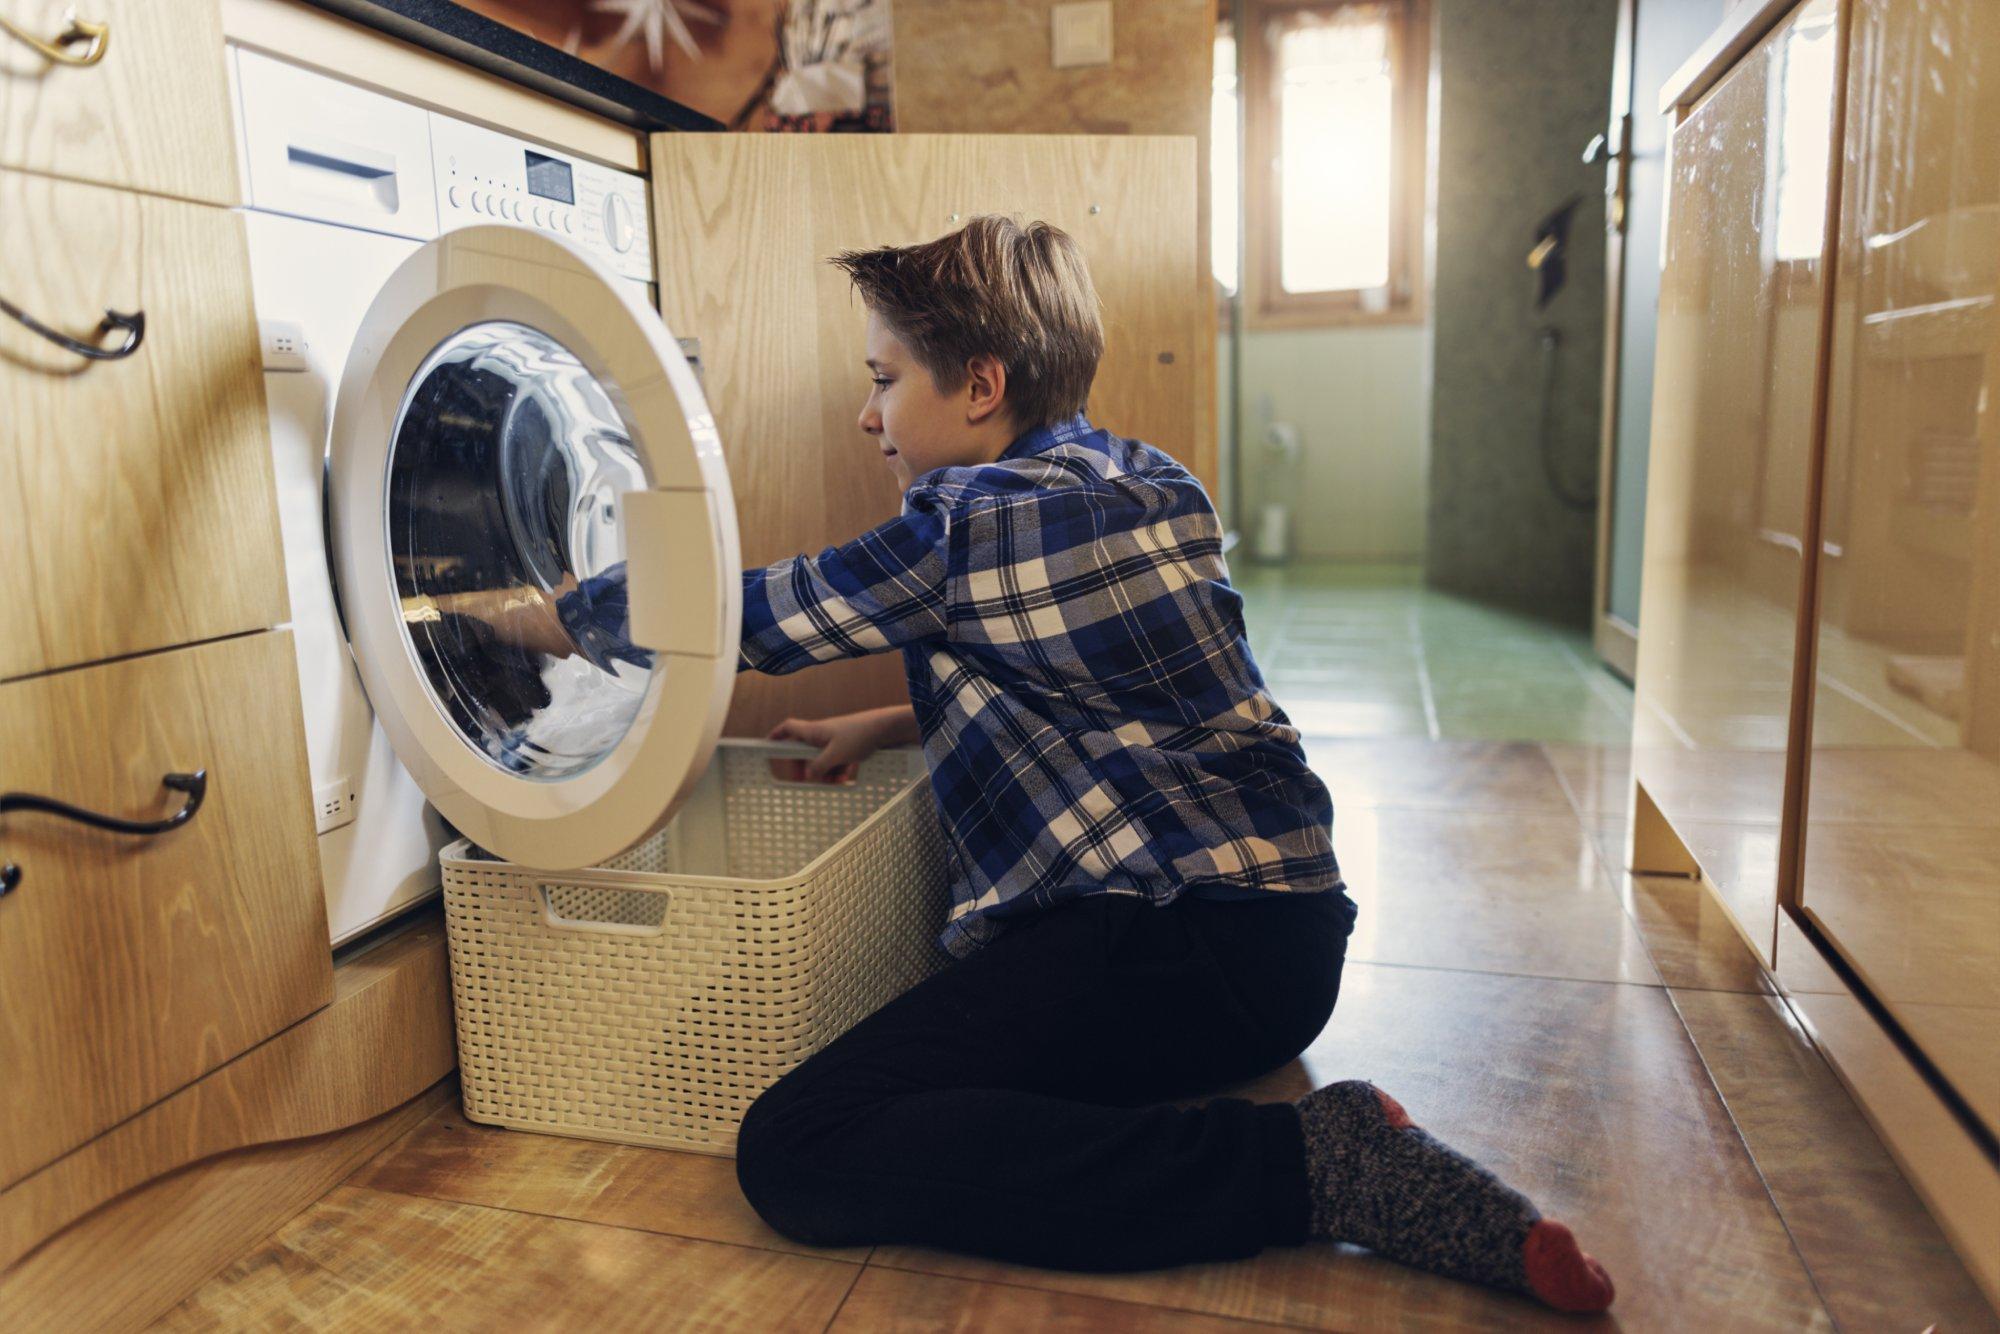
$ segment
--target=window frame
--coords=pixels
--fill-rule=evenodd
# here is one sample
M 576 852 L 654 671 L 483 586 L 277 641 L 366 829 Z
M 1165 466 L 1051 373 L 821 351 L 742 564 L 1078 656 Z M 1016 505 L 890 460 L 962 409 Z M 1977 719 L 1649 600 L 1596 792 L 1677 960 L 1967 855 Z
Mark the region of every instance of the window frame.
M 1250 329 L 1422 323 L 1427 317 L 1426 236 L 1431 0 L 1245 0 L 1242 27 L 1236 32 L 1242 72 L 1238 93 L 1244 125 L 1244 226 L 1240 232 L 1239 279 L 1244 289 L 1243 316 Z M 1270 23 L 1301 14 L 1331 14 L 1358 5 L 1389 7 L 1393 101 L 1388 302 L 1382 309 L 1369 309 L 1360 290 L 1289 293 L 1282 286 L 1281 138 L 1273 44 L 1266 37 Z

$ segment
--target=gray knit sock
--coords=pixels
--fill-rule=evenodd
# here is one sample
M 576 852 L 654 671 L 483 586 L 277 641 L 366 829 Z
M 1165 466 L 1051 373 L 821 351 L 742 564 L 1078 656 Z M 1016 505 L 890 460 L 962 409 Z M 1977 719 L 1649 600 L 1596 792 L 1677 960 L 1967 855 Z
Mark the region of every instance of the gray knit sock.
M 1318 1238 L 1355 1244 L 1420 1269 L 1531 1295 L 1564 1310 L 1602 1310 L 1611 1301 L 1612 1287 L 1601 1266 L 1578 1250 L 1566 1227 L 1544 1222 L 1533 1204 L 1480 1165 L 1411 1124 L 1403 1108 L 1364 1080 L 1331 1084 L 1298 1101 L 1311 1194 L 1311 1233 Z

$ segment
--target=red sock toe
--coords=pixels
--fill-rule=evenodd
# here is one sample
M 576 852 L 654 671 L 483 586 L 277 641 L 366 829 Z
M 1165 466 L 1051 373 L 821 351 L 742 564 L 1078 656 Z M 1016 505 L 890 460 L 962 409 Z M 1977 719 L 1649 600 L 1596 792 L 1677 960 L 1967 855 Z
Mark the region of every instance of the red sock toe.
M 1533 1225 L 1523 1247 L 1523 1263 L 1532 1292 L 1550 1307 L 1573 1313 L 1595 1313 L 1609 1308 L 1615 1295 L 1614 1285 L 1602 1265 L 1581 1250 L 1569 1229 L 1561 1223 L 1544 1218 Z
M 1410 1128 L 1414 1123 L 1400 1103 L 1378 1087 L 1374 1091 L 1381 1105 L 1389 1124 L 1396 1129 Z

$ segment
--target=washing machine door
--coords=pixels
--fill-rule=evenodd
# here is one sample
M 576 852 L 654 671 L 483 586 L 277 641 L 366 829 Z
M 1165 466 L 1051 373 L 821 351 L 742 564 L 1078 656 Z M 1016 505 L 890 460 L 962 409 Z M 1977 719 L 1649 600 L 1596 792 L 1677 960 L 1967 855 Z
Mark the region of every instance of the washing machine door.
M 547 870 L 593 865 L 636 845 L 666 822 L 709 761 L 732 689 L 740 623 L 740 560 L 730 487 L 712 420 L 692 371 L 661 321 L 614 272 L 571 244 L 527 229 L 494 226 L 459 229 L 426 245 L 395 270 L 363 319 L 341 381 L 329 447 L 330 553 L 351 649 L 383 727 L 403 762 L 442 815 L 478 844 L 507 860 Z

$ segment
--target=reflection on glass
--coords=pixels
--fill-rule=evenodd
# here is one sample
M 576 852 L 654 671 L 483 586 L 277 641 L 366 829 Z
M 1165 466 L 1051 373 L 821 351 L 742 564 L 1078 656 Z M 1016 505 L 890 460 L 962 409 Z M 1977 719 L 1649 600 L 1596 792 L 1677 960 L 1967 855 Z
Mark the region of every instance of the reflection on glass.
M 1836 32 L 1834 0 L 1810 0 L 1733 67 L 1674 132 L 1658 317 L 1633 756 L 1635 777 L 1668 819 L 1767 962 L 1775 945 L 1780 884 L 1776 851 L 1783 826 L 1796 630 L 1809 502 L 1824 274 L 1818 242 L 1799 260 L 1780 260 L 1774 240 L 1781 227 L 1778 181 L 1789 128 L 1817 115 L 1823 154 L 1833 110 L 1829 83 L 1808 106 L 1799 85 L 1781 92 L 1796 51 L 1831 51 L 1824 38 L 1799 34 Z
M 1831 108 L 1838 28 L 1833 11 L 1803 14 L 1771 54 L 1779 67 L 1771 83 L 1768 116 L 1778 147 L 1770 159 L 1777 206 L 1773 242 L 1778 260 L 1817 259 L 1823 250 L 1831 140 Z
M 1990 1127 L 2000 1122 L 2000 773 L 2000 132 L 2000 6 L 1989 0 L 1860 0 L 1854 7 L 1828 411 L 1813 737 L 1800 902 L 1891 1014 Z
M 1281 193 L 1281 283 L 1286 292 L 1301 293 L 1383 288 L 1389 282 L 1394 92 L 1390 12 L 1382 5 L 1351 4 L 1325 15 L 1299 13 L 1274 22 L 1280 129 Z
M 542 333 L 515 323 L 491 322 L 468 327 L 439 346 L 414 375 L 394 432 L 388 467 L 386 530 L 392 574 L 403 606 L 405 639 L 437 706 L 473 748 L 498 767 L 535 780 L 558 780 L 585 771 L 616 746 L 637 714 L 650 678 L 651 658 L 627 639 L 622 535 L 617 522 L 617 495 L 647 486 L 643 470 L 612 399 L 573 354 Z

